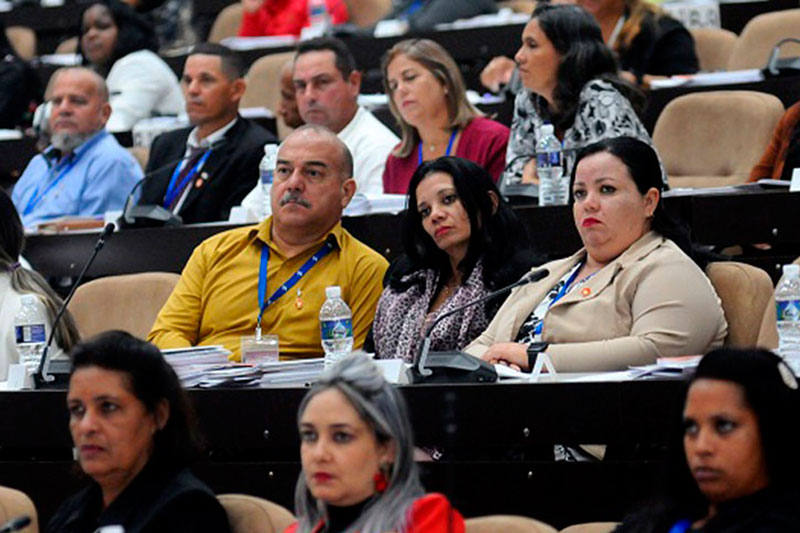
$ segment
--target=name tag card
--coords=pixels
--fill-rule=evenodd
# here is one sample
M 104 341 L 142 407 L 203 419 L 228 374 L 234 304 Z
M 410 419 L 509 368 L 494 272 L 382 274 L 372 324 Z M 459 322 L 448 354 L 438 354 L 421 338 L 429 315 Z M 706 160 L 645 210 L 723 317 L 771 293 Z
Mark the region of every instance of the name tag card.
M 800 168 L 795 168 L 793 171 L 789 188 L 790 192 L 795 192 L 800 191 Z

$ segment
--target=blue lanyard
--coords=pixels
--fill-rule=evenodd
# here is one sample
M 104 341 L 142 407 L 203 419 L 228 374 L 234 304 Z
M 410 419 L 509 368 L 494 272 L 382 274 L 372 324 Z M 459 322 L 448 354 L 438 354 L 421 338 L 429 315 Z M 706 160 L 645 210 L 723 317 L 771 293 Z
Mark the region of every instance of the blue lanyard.
M 455 128 L 452 133 L 446 150 L 445 156 L 449 156 L 456 137 L 459 129 Z M 422 142 L 420 141 L 418 149 L 418 164 L 421 165 L 423 161 L 423 153 Z
M 683 519 L 674 524 L 668 533 L 684 533 L 690 529 L 691 523 L 688 519 Z
M 260 261 L 258 289 L 258 295 L 260 306 L 260 312 L 257 320 L 256 337 L 260 337 L 261 325 L 262 318 L 266 308 L 286 293 L 324 257 L 334 249 L 334 244 L 329 240 L 310 258 L 283 284 L 267 299 L 265 300 L 267 288 L 267 270 L 270 252 L 267 243 L 262 246 Z
M 580 270 L 582 265 L 579 264 L 572 274 L 553 299 L 549 304 L 547 308 L 548 310 L 568 292 L 569 288 L 575 280 Z M 541 319 L 534 329 L 534 334 L 539 336 L 542 332 L 544 318 Z
M 31 213 L 37 204 L 55 187 L 60 183 L 63 179 L 74 167 L 78 162 L 84 153 L 85 153 L 105 135 L 101 132 L 83 146 L 79 154 L 73 153 L 69 164 L 65 166 L 60 174 L 39 194 L 39 186 L 37 186 L 23 211 L 23 215 L 27 215 Z M 55 171 L 59 168 L 56 164 L 51 171 Z
M 204 154 L 187 174 L 181 182 L 176 186 L 177 177 L 182 169 L 182 165 L 177 165 L 170 180 L 163 204 L 165 208 L 169 209 L 175 199 L 175 197 L 183 191 L 187 184 L 204 164 L 213 150 L 209 149 Z

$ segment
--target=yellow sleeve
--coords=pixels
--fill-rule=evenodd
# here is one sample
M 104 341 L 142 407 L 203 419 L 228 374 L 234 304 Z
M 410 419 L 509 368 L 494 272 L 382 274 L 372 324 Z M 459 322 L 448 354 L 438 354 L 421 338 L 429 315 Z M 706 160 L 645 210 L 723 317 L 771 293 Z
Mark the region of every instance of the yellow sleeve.
M 199 337 L 200 324 L 202 319 L 202 289 L 206 271 L 205 245 L 201 244 L 195 249 L 181 274 L 181 278 L 165 304 L 159 313 L 147 339 L 162 349 L 187 347 L 196 345 Z
M 380 256 L 371 254 L 361 257 L 356 264 L 352 279 L 352 284 L 349 296 L 349 304 L 353 317 L 354 349 L 362 348 L 367 334 L 371 328 L 378 302 L 383 289 L 383 279 L 388 266 L 386 259 Z

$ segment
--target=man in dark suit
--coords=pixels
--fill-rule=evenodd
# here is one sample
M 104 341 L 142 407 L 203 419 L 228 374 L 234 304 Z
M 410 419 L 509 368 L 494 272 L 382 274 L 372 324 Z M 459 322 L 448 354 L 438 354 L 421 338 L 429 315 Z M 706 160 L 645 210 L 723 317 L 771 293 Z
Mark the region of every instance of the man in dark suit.
M 244 67 L 238 55 L 222 45 L 204 43 L 195 47 L 187 58 L 181 82 L 184 92 L 188 117 L 193 127 L 167 132 L 158 136 L 152 143 L 146 173 L 152 175 L 143 185 L 139 204 L 153 204 L 160 205 L 180 216 L 185 224 L 191 223 L 226 220 L 232 207 L 240 204 L 245 195 L 258 183 L 260 161 L 264 154 L 263 145 L 278 142 L 271 133 L 238 114 L 239 102 L 245 90 Z

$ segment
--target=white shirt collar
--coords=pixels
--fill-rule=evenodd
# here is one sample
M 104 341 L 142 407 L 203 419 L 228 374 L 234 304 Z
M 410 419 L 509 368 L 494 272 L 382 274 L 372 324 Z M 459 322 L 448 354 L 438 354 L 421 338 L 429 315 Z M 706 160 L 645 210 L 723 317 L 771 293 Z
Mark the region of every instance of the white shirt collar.
M 192 129 L 187 140 L 187 151 L 192 147 L 197 148 L 205 148 L 222 139 L 227 132 L 231 129 L 238 119 L 238 114 L 234 119 L 221 128 L 213 132 L 200 141 L 197 138 L 198 126 Z
M 357 124 L 365 112 L 365 110 L 360 106 L 358 106 L 356 112 L 350 122 L 337 134 L 340 138 L 347 136 L 349 132 L 358 128 Z

